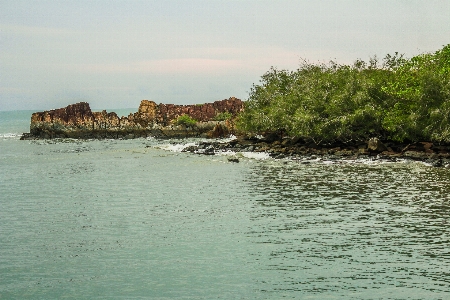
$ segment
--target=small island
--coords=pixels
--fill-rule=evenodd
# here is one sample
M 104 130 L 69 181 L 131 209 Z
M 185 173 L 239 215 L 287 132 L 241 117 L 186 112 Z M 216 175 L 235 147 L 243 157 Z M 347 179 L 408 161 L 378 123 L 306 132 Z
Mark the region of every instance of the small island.
M 145 137 L 173 138 L 194 137 L 222 137 L 234 133 L 234 125 L 232 121 L 243 109 L 243 102 L 235 97 L 215 102 L 196 105 L 158 104 L 148 100 L 142 100 L 137 112 L 129 115 L 120 117 L 114 112 L 92 112 L 88 103 L 84 102 L 68 105 L 67 107 L 31 114 L 30 133 L 24 133 L 21 139 L 43 139 L 64 138 L 87 139 L 114 139 L 123 138 L 127 139 Z

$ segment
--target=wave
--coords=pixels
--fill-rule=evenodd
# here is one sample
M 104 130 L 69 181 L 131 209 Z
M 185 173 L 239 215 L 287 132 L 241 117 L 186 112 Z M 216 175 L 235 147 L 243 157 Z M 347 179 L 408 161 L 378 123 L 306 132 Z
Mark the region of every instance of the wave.
M 156 147 L 165 150 L 167 150 L 173 152 L 181 152 L 186 148 L 190 146 L 196 146 L 199 144 L 195 142 L 189 142 L 189 143 L 182 144 L 184 143 L 179 143 L 163 144 Z
M 0 133 L 0 138 L 5 139 L 20 139 L 22 135 L 23 134 L 13 133 Z
M 262 152 L 251 152 L 245 151 L 241 152 L 225 151 L 220 151 L 215 154 L 227 156 L 233 156 L 239 158 L 245 158 L 259 160 L 264 160 L 269 159 L 271 158 L 269 154 L 270 153 Z
M 250 152 L 246 151 L 238 152 L 231 151 L 215 150 L 214 153 L 215 155 L 226 156 L 233 156 L 239 158 L 245 158 L 259 160 L 265 160 L 270 158 L 269 153 L 263 152 Z M 198 146 L 200 141 L 193 142 L 189 142 L 183 143 L 175 142 L 154 146 L 157 148 L 173 152 L 181 152 L 185 149 L 192 146 Z M 236 138 L 233 136 L 225 139 L 221 139 L 220 141 L 231 141 Z

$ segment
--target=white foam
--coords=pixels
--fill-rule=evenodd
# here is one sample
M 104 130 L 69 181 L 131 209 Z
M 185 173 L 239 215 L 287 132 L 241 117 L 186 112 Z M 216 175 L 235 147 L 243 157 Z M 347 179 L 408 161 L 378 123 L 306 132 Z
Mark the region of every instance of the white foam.
M 263 160 L 269 159 L 270 157 L 269 153 L 264 152 L 238 152 L 238 154 L 240 153 L 242 156 L 250 159 Z
M 173 152 L 181 152 L 186 148 L 190 146 L 194 146 L 198 145 L 196 143 L 192 143 L 180 144 L 176 143 L 178 144 L 170 144 L 160 145 L 159 148 L 165 150 L 167 150 Z
M 236 156 L 236 152 L 234 152 L 230 150 L 225 151 L 221 150 L 220 150 L 214 154 L 217 154 L 215 155 L 230 156 Z
M 235 135 L 231 135 L 227 138 L 221 139 L 222 142 L 227 143 L 232 141 L 236 139 L 236 136 Z
M 246 158 L 258 160 L 262 160 L 269 159 L 270 157 L 269 153 L 263 152 L 236 152 L 229 150 L 225 151 L 218 151 L 215 153 L 216 155 L 229 156 L 233 156 L 239 158 Z
M 3 133 L 5 134 L 0 134 L 0 138 L 12 138 L 12 139 L 16 138 L 20 138 L 22 135 L 23 134 L 11 133 Z

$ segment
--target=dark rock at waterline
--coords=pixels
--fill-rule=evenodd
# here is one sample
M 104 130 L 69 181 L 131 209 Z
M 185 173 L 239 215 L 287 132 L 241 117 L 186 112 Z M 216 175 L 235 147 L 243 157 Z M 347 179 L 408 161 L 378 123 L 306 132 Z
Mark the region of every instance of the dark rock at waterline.
M 210 146 L 206 147 L 208 148 L 203 149 L 202 153 L 199 154 L 210 155 L 215 155 L 215 149 L 212 145 Z
M 239 159 L 234 157 L 229 157 L 228 160 L 229 162 L 238 163 L 239 163 Z
M 203 143 L 199 145 L 194 145 L 186 147 L 181 151 L 184 152 L 188 152 L 196 154 L 209 155 L 215 155 L 215 151 L 218 149 L 217 145 Z
M 380 152 L 387 151 L 388 149 L 377 137 L 369 139 L 368 144 L 368 150 L 376 152 Z
M 198 146 L 192 145 L 194 146 L 188 146 L 183 149 L 182 152 L 190 152 L 192 153 L 198 150 L 199 149 Z
M 262 142 L 273 143 L 273 142 L 281 140 L 281 135 L 279 133 L 273 132 L 264 136 L 261 140 Z
M 434 160 L 430 159 L 425 161 L 426 162 L 433 166 L 434 167 L 444 167 L 444 163 L 442 159 Z
M 369 149 L 369 143 L 365 144 L 360 142 L 348 143 L 331 143 L 327 145 L 319 145 L 298 139 L 290 138 L 286 138 L 269 143 L 263 138 L 238 137 L 237 139 L 225 142 L 213 141 L 208 141 L 200 142 L 198 145 L 186 147 L 183 151 L 197 154 L 204 154 L 211 155 L 221 151 L 242 152 L 264 152 L 274 159 L 291 159 L 295 160 L 301 157 L 325 157 L 332 160 L 342 160 L 355 159 L 359 157 L 366 157 L 375 160 L 382 160 L 395 162 L 399 159 L 407 159 L 425 162 L 435 167 L 450 166 L 450 145 L 433 145 L 432 143 L 422 142 L 415 144 L 406 145 L 389 141 L 382 141 L 371 138 L 371 149 Z

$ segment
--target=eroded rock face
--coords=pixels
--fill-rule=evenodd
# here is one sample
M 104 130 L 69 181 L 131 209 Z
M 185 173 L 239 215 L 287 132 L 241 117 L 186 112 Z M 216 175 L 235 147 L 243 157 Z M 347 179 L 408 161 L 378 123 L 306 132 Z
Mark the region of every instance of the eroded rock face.
M 30 134 L 36 137 L 47 138 L 51 138 L 60 134 L 65 131 L 75 131 L 92 130 L 94 127 L 94 115 L 91 110 L 88 103 L 84 102 L 70 105 L 64 108 L 41 112 L 33 113 L 31 119 L 30 130 Z
M 148 100 L 142 100 L 137 112 L 126 117 L 119 117 L 115 112 L 92 112 L 88 103 L 82 102 L 70 105 L 64 108 L 41 112 L 37 112 L 32 114 L 29 134 L 24 134 L 22 139 L 37 138 L 110 138 L 155 136 L 164 137 L 176 137 L 208 135 L 207 132 L 213 130 L 216 125 L 223 126 L 223 134 L 231 132 L 233 127 L 231 123 L 214 121 L 215 117 L 220 113 L 228 113 L 235 117 L 243 108 L 243 101 L 233 97 L 221 101 L 196 105 L 157 104 Z M 182 115 L 188 115 L 199 122 L 197 126 L 190 128 L 174 125 L 174 121 Z M 212 136 L 218 136 L 217 129 Z
M 198 121 L 203 122 L 210 121 L 214 119 L 218 113 L 229 112 L 234 116 L 238 114 L 243 108 L 243 103 L 241 100 L 234 97 L 224 100 L 220 101 L 216 101 L 212 103 L 208 103 L 200 105 L 185 105 L 163 104 L 159 104 L 157 109 L 158 113 L 156 117 L 156 121 L 160 124 L 167 125 L 177 118 L 182 115 L 188 115 L 194 119 Z

